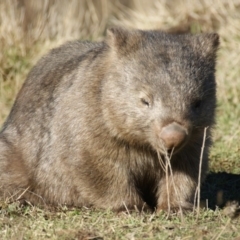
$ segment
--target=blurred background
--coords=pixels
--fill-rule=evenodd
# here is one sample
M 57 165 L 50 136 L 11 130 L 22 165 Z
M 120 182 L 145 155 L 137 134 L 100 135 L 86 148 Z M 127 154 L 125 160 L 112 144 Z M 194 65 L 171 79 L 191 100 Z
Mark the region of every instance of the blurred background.
M 216 32 L 220 34 L 221 46 L 218 56 L 217 74 L 218 94 L 217 124 L 214 133 L 214 146 L 211 153 L 211 170 L 218 171 L 225 171 L 240 174 L 240 45 L 240 0 L 138 0 L 38 0 L 0 0 L 0 126 L 2 124 L 9 112 L 17 93 L 30 69 L 43 54 L 47 52 L 50 48 L 55 47 L 68 40 L 77 39 L 102 40 L 108 26 L 119 25 L 133 28 L 150 29 L 161 29 L 168 32 L 183 33 Z

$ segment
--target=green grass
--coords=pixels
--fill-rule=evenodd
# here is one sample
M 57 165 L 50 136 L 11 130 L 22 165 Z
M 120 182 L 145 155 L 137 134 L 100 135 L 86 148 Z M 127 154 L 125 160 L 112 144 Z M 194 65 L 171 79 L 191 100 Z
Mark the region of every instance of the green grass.
M 235 49 L 230 49 L 226 47 L 221 49 L 219 55 L 217 71 L 218 95 L 218 103 L 216 121 L 216 125 L 214 133 L 214 144 L 211 152 L 210 163 L 210 167 L 211 171 L 219 172 L 224 171 L 231 173 L 240 174 L 240 103 L 240 59 L 239 57 L 240 51 L 233 54 Z M 224 60 L 228 54 L 238 61 L 233 61 L 227 62 Z M 240 40 L 239 42 L 239 48 L 240 46 Z
M 220 211 L 202 210 L 197 220 L 196 214 L 190 213 L 182 218 L 173 215 L 169 217 L 164 213 L 155 214 L 134 212 L 130 213 L 123 212 L 119 213 L 115 213 L 107 210 L 103 211 L 90 209 L 72 209 L 62 208 L 56 211 L 44 210 L 34 207 L 28 207 L 20 208 L 14 204 L 10 204 L 3 208 L 0 215 L 0 223 L 1 239 L 96 239 L 181 239 L 233 239 L 240 236 L 240 219 L 232 219 L 225 215 Z

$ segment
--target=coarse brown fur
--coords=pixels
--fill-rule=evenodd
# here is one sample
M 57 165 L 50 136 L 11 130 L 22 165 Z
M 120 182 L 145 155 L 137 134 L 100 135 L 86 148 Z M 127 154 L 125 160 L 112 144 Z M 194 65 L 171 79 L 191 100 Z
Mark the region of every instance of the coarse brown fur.
M 211 144 L 211 128 L 214 123 L 216 99 L 215 68 L 216 53 L 219 43 L 218 34 L 180 35 L 173 35 L 157 31 L 128 30 L 119 28 L 108 29 L 106 40 L 98 43 L 74 41 L 55 49 L 39 61 L 29 74 L 0 133 L 0 172 L 1 196 L 14 199 L 24 199 L 34 204 L 81 206 L 92 206 L 117 210 L 121 209 L 125 206 L 130 209 L 136 206 L 140 208 L 146 203 L 151 209 L 174 209 L 191 207 L 198 179 L 199 166 L 204 130 L 208 126 L 201 171 L 203 180 L 207 170 L 209 148 Z M 172 174 L 166 174 L 166 157 L 172 151 L 171 161 Z

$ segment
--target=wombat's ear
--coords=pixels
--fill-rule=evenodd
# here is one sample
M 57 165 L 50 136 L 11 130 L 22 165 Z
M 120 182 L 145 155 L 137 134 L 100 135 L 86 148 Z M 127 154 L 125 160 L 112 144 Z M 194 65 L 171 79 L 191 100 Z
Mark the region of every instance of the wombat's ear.
M 140 41 L 141 39 L 140 35 L 141 35 L 140 31 L 136 30 L 128 30 L 123 28 L 117 27 L 112 27 L 107 30 L 107 40 L 106 38 L 107 43 L 111 48 L 119 53 L 123 53 L 124 55 L 128 53 L 138 49 L 140 45 Z
M 208 56 L 215 56 L 219 46 L 220 41 L 219 40 L 219 35 L 216 33 L 204 33 L 206 34 L 201 34 L 197 37 L 198 39 L 196 43 L 195 41 L 195 47 L 199 49 L 201 52 L 201 54 L 207 57 Z

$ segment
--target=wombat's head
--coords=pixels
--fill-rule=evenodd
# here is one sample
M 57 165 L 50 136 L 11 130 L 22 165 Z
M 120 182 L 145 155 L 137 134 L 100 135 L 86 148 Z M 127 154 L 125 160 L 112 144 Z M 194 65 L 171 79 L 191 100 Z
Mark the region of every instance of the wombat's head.
M 216 101 L 215 66 L 216 53 L 219 43 L 218 34 L 181 35 L 173 35 L 157 31 L 142 31 L 138 30 L 130 31 L 117 28 L 109 29 L 106 41 L 109 47 L 109 69 L 103 84 L 102 102 L 103 112 L 106 123 L 113 135 L 131 144 L 145 145 L 148 144 L 159 152 L 171 151 L 174 147 L 174 153 L 188 142 L 193 141 L 196 136 L 203 132 L 204 128 L 213 126 Z

